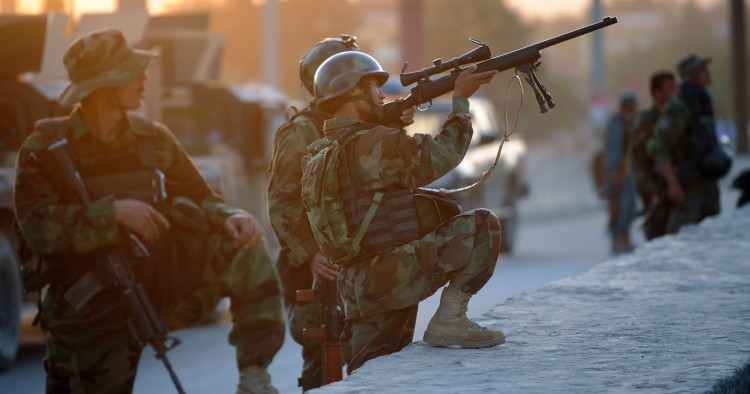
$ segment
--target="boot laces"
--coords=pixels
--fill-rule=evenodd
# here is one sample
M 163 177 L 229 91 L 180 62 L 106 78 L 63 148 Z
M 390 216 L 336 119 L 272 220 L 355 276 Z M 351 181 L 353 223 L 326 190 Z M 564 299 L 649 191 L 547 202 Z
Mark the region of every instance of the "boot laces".
M 459 310 L 460 316 L 461 316 L 474 328 L 480 331 L 487 331 L 487 328 L 481 326 L 467 316 L 468 307 L 468 303 L 471 296 L 469 296 L 466 300 L 461 303 Z

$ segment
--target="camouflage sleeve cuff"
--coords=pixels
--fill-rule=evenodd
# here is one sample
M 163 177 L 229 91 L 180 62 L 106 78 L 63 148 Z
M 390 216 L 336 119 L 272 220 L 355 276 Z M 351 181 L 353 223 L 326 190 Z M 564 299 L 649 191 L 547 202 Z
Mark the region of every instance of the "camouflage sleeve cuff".
M 221 203 L 215 205 L 210 211 L 209 216 L 209 220 L 215 227 L 221 228 L 224 224 L 227 218 L 235 214 L 246 214 L 246 212 L 242 209 L 230 206 L 226 204 Z
M 312 258 L 317 253 L 320 251 L 317 242 L 314 238 L 308 238 L 293 246 L 288 251 L 288 256 L 290 264 L 295 267 L 300 267 Z
M 457 113 L 466 114 L 464 115 L 469 115 L 469 102 L 466 98 L 459 96 L 453 96 L 452 103 L 452 112 Z

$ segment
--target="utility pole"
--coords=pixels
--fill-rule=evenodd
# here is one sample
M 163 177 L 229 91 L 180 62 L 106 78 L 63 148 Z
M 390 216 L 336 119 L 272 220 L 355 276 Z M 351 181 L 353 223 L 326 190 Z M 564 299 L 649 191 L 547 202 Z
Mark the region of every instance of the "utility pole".
M 278 29 L 278 4 L 276 0 L 265 0 L 263 7 L 262 30 L 261 35 L 262 57 L 262 76 L 265 83 L 275 87 L 279 87 L 279 73 L 278 75 L 279 63 L 278 59 L 279 53 L 278 47 L 280 47 Z
M 750 153 L 748 141 L 748 99 L 747 90 L 748 86 L 747 70 L 746 32 L 745 29 L 745 8 L 743 0 L 731 0 L 730 11 L 732 68 L 734 116 L 737 134 L 736 149 L 737 153 Z
M 401 56 L 403 61 L 410 61 L 414 64 L 421 64 L 424 60 L 424 29 L 424 4 L 423 0 L 399 0 L 399 7 L 401 46 Z
M 593 133 L 598 142 L 599 134 L 603 129 L 605 124 L 607 115 L 606 96 L 605 66 L 604 57 L 604 41 L 603 30 L 598 30 L 592 33 L 592 41 L 590 61 L 591 73 L 591 94 L 589 108 L 589 118 Z M 603 17 L 603 11 L 602 0 L 592 0 L 592 10 L 591 17 L 593 22 L 601 21 Z

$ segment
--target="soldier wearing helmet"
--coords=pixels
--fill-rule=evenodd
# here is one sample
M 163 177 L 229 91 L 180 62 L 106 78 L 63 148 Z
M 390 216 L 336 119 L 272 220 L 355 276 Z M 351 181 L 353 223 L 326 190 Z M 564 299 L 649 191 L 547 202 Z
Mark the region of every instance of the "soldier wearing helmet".
M 669 212 L 667 216 L 666 233 L 671 234 L 678 232 L 683 225 L 700 222 L 706 217 L 718 214 L 720 210 L 720 200 L 718 180 L 727 173 L 731 165 L 731 159 L 718 142 L 715 127 L 713 102 L 706 87 L 711 84 L 711 75 L 708 66 L 710 59 L 693 54 L 685 57 L 677 64 L 677 70 L 682 80 L 678 93 L 668 100 L 663 111 L 657 120 L 653 136 L 649 142 L 648 151 L 655 161 L 666 186 L 665 191 L 661 193 L 669 206 Z
M 288 318 L 293 339 L 302 346 L 303 369 L 299 384 L 305 391 L 322 385 L 322 343 L 318 340 L 303 338 L 304 328 L 321 326 L 319 306 L 314 303 L 296 303 L 295 290 L 311 288 L 313 279 L 335 282 L 338 266 L 332 263 L 320 252 L 305 215 L 300 195 L 301 161 L 305 154 L 307 146 L 323 137 L 323 122 L 330 117 L 312 102 L 278 129 L 275 140 L 275 149 L 270 168 L 270 179 L 267 190 L 270 222 L 281 247 L 277 265 L 284 288 L 285 302 L 288 308 Z M 300 62 L 300 81 L 312 97 L 314 93 L 314 75 L 321 63 L 331 56 L 342 52 L 359 51 L 355 37 L 342 34 L 340 38 L 326 38 L 315 45 L 305 54 Z M 411 122 L 414 109 L 404 112 L 406 121 Z
M 117 247 L 127 256 L 141 285 L 146 289 L 154 306 L 170 330 L 193 325 L 214 310 L 222 296 L 230 297 L 233 325 L 229 339 L 235 347 L 240 378 L 237 393 L 276 392 L 266 369 L 284 340 L 284 318 L 278 278 L 262 240 L 262 228 L 251 214 L 229 205 L 211 189 L 168 128 L 128 112 L 140 107 L 146 78 L 145 67 L 156 54 L 131 48 L 120 30 L 100 29 L 78 38 L 67 50 L 63 59 L 70 81 L 57 100 L 66 107 L 79 103 L 67 117 L 41 119 L 20 149 L 17 161 L 14 208 L 26 245 L 43 260 L 37 276 L 41 282 L 39 320 L 47 334 L 47 355 L 44 360 L 48 393 L 132 392 L 138 363 L 143 347 L 131 326 L 131 317 L 121 305 L 122 290 L 100 268 L 107 251 Z M 80 176 L 91 202 L 86 203 L 65 180 L 66 176 L 48 147 L 61 146 Z M 129 253 L 128 241 L 132 236 L 141 240 L 149 255 Z M 74 295 L 86 292 L 88 299 Z
M 478 348 L 498 345 L 505 341 L 502 331 L 487 330 L 467 318 L 465 314 L 469 297 L 483 287 L 493 273 L 500 247 L 500 228 L 497 218 L 489 210 L 480 209 L 441 218 L 431 226 L 425 226 L 431 205 L 440 203 L 439 195 L 425 196 L 417 189 L 432 182 L 459 164 L 467 150 L 472 133 L 467 100 L 480 86 L 490 81 L 496 72 L 475 73 L 476 67 L 472 66 L 457 78 L 453 95 L 453 109 L 437 138 L 427 134 L 408 135 L 404 130 L 379 125 L 385 96 L 380 88 L 389 77 L 374 58 L 362 52 L 347 52 L 332 56 L 321 65 L 315 75 L 315 96 L 319 106 L 333 115 L 324 125 L 325 137 L 308 148 L 309 153 L 303 161 L 302 198 L 313 233 L 321 250 L 339 266 L 338 288 L 345 312 L 345 325 L 342 338 L 343 354 L 349 373 L 375 357 L 396 352 L 412 341 L 418 303 L 445 285 L 438 310 L 429 324 L 423 340 L 435 346 Z M 430 200 L 425 206 L 417 202 Z

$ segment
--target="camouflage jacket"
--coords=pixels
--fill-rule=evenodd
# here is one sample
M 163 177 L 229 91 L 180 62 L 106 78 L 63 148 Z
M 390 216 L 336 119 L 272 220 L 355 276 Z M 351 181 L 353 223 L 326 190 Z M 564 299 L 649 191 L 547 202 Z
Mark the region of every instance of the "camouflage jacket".
M 434 137 L 428 134 L 415 133 L 412 137 L 403 130 L 380 127 L 359 137 L 346 147 L 347 150 L 354 149 L 352 156 L 356 158 L 356 166 L 351 170 L 359 179 L 361 185 L 367 190 L 373 191 L 391 188 L 399 188 L 412 189 L 426 185 L 441 177 L 459 164 L 466 154 L 473 132 L 470 120 L 468 99 L 454 96 L 452 113 L 447 118 L 440 133 Z M 325 121 L 324 134 L 329 135 L 358 122 L 351 118 L 337 118 Z
M 14 207 L 23 236 L 32 250 L 42 254 L 87 253 L 100 247 L 116 245 L 119 241 L 120 232 L 114 220 L 113 195 L 94 200 L 86 209 L 80 204 L 67 202 L 62 198 L 65 193 L 60 183 L 61 174 L 50 169 L 47 155 L 48 137 L 36 129 L 24 142 L 18 154 L 14 195 Z M 159 167 L 164 173 L 167 192 L 170 196 L 181 196 L 189 198 L 201 206 L 211 223 L 220 227 L 228 216 L 242 211 L 224 203 L 223 199 L 212 191 L 179 143 L 164 125 L 154 124 L 155 149 Z M 123 150 L 131 151 L 138 136 L 150 135 L 151 130 L 142 130 L 130 122 L 119 132 L 114 142 L 106 144 L 97 139 L 84 123 L 79 111 L 75 109 L 68 118 L 70 125 L 66 136 L 73 161 L 81 165 L 93 164 L 98 158 Z M 75 155 L 71 152 L 87 151 L 87 155 Z
M 674 163 L 675 160 L 685 160 L 694 159 L 695 152 L 707 151 L 706 146 L 716 142 L 712 101 L 706 90 L 684 82 L 680 87 L 679 93 L 668 100 L 663 111 L 656 124 L 648 149 L 657 164 L 669 162 L 675 167 L 685 163 Z
M 652 137 L 648 143 L 648 152 L 654 159 L 657 165 L 667 162 L 672 163 L 673 152 L 677 147 L 687 127 L 687 124 L 690 118 L 690 111 L 686 104 L 681 100 L 679 96 L 673 96 L 668 100 L 662 113 L 659 117 L 653 130 Z
M 267 191 L 269 215 L 271 226 L 282 248 L 287 255 L 291 266 L 299 267 L 312 258 L 319 250 L 311 229 L 300 197 L 301 193 L 300 180 L 302 176 L 301 162 L 307 151 L 307 146 L 323 137 L 322 132 L 312 117 L 303 113 L 280 128 L 277 132 L 275 140 L 274 154 L 269 168 L 270 178 Z
M 628 158 L 629 170 L 639 194 L 646 196 L 651 196 L 656 192 L 655 189 L 656 176 L 653 157 L 648 153 L 648 145 L 653 133 L 654 127 L 659 115 L 659 108 L 652 107 L 647 110 L 640 112 L 635 119 L 633 126 L 630 130 L 630 149 L 628 149 Z

